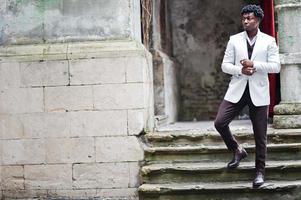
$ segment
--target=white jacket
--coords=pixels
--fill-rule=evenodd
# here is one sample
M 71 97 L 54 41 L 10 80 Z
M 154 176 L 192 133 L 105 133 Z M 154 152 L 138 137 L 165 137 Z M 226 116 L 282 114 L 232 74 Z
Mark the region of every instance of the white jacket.
M 249 80 L 249 89 L 252 102 L 256 106 L 262 106 L 270 104 L 270 99 L 269 86 L 268 73 L 280 73 L 280 64 L 278 48 L 274 38 L 268 35 L 263 33 L 258 30 L 256 42 L 253 51 L 251 58 L 255 67 L 257 71 L 253 75 L 249 76 L 242 74 L 242 66 L 239 60 L 248 59 L 247 42 L 247 36 L 246 32 L 242 32 L 235 35 L 231 36 L 226 49 L 222 64 L 222 71 L 232 75 L 230 83 L 224 99 L 233 103 L 237 103 L 241 98 L 244 92 L 247 83 Z

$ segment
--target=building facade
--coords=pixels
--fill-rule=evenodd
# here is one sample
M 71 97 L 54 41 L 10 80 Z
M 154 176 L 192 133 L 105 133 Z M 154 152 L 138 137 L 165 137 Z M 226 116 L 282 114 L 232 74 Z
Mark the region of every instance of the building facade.
M 152 131 L 155 125 L 165 118 L 167 123 L 177 121 L 180 94 L 177 79 L 178 61 L 172 57 L 171 48 L 161 41 L 171 41 L 172 29 L 162 18 L 162 12 L 170 7 L 164 9 L 158 1 L 151 1 L 151 10 L 150 17 L 152 29 L 150 49 L 145 48 L 146 40 L 141 38 L 147 33 L 141 26 L 143 19 L 140 13 L 147 13 L 144 5 L 145 1 L 131 0 L 0 0 L 0 127 L 0 199 L 31 198 L 73 198 L 139 199 L 137 189 L 141 184 L 139 174 L 140 166 L 144 158 L 143 146 L 139 139 L 139 135 Z M 301 128 L 301 49 L 300 45 L 301 23 L 301 0 L 277 0 L 275 8 L 278 13 L 279 44 L 282 57 L 281 86 L 281 103 L 276 107 L 274 121 L 276 128 Z M 174 1 L 172 6 L 177 7 L 182 2 Z M 177 52 L 181 53 L 181 48 L 177 47 Z M 211 9 L 215 4 L 209 4 Z

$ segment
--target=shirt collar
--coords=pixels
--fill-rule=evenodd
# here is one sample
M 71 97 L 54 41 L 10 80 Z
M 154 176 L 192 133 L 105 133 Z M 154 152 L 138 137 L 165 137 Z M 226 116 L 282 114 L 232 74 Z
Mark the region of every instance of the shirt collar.
M 246 38 L 248 42 L 251 46 L 256 42 L 257 37 L 260 32 L 260 30 L 258 27 L 258 31 L 256 35 L 256 37 L 255 35 L 251 41 L 250 38 L 249 38 L 247 33 L 245 30 L 244 33 Z

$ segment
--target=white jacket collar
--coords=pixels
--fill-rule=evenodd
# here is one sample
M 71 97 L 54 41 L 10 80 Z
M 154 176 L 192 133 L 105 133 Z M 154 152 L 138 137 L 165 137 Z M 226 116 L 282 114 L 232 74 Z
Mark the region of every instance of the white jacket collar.
M 255 37 L 254 38 L 253 37 L 251 41 L 250 38 L 249 38 L 247 33 L 245 30 L 244 33 L 245 37 L 250 45 L 252 46 L 256 41 L 258 37 L 259 35 L 260 37 L 261 32 L 259 28 L 258 27 L 258 31 Z

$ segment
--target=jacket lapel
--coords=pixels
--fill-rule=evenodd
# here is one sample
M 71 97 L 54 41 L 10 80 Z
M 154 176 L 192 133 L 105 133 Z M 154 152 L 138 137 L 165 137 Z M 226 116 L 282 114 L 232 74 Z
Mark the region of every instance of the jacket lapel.
M 248 55 L 247 42 L 246 34 L 244 33 L 241 38 L 242 38 L 241 45 L 242 43 L 243 58 L 244 59 L 248 59 Z
M 261 38 L 262 40 L 262 35 L 260 31 L 261 30 L 258 30 L 257 37 L 254 47 L 251 58 L 252 62 L 255 58 L 257 53 L 260 48 L 260 46 L 262 43 Z

